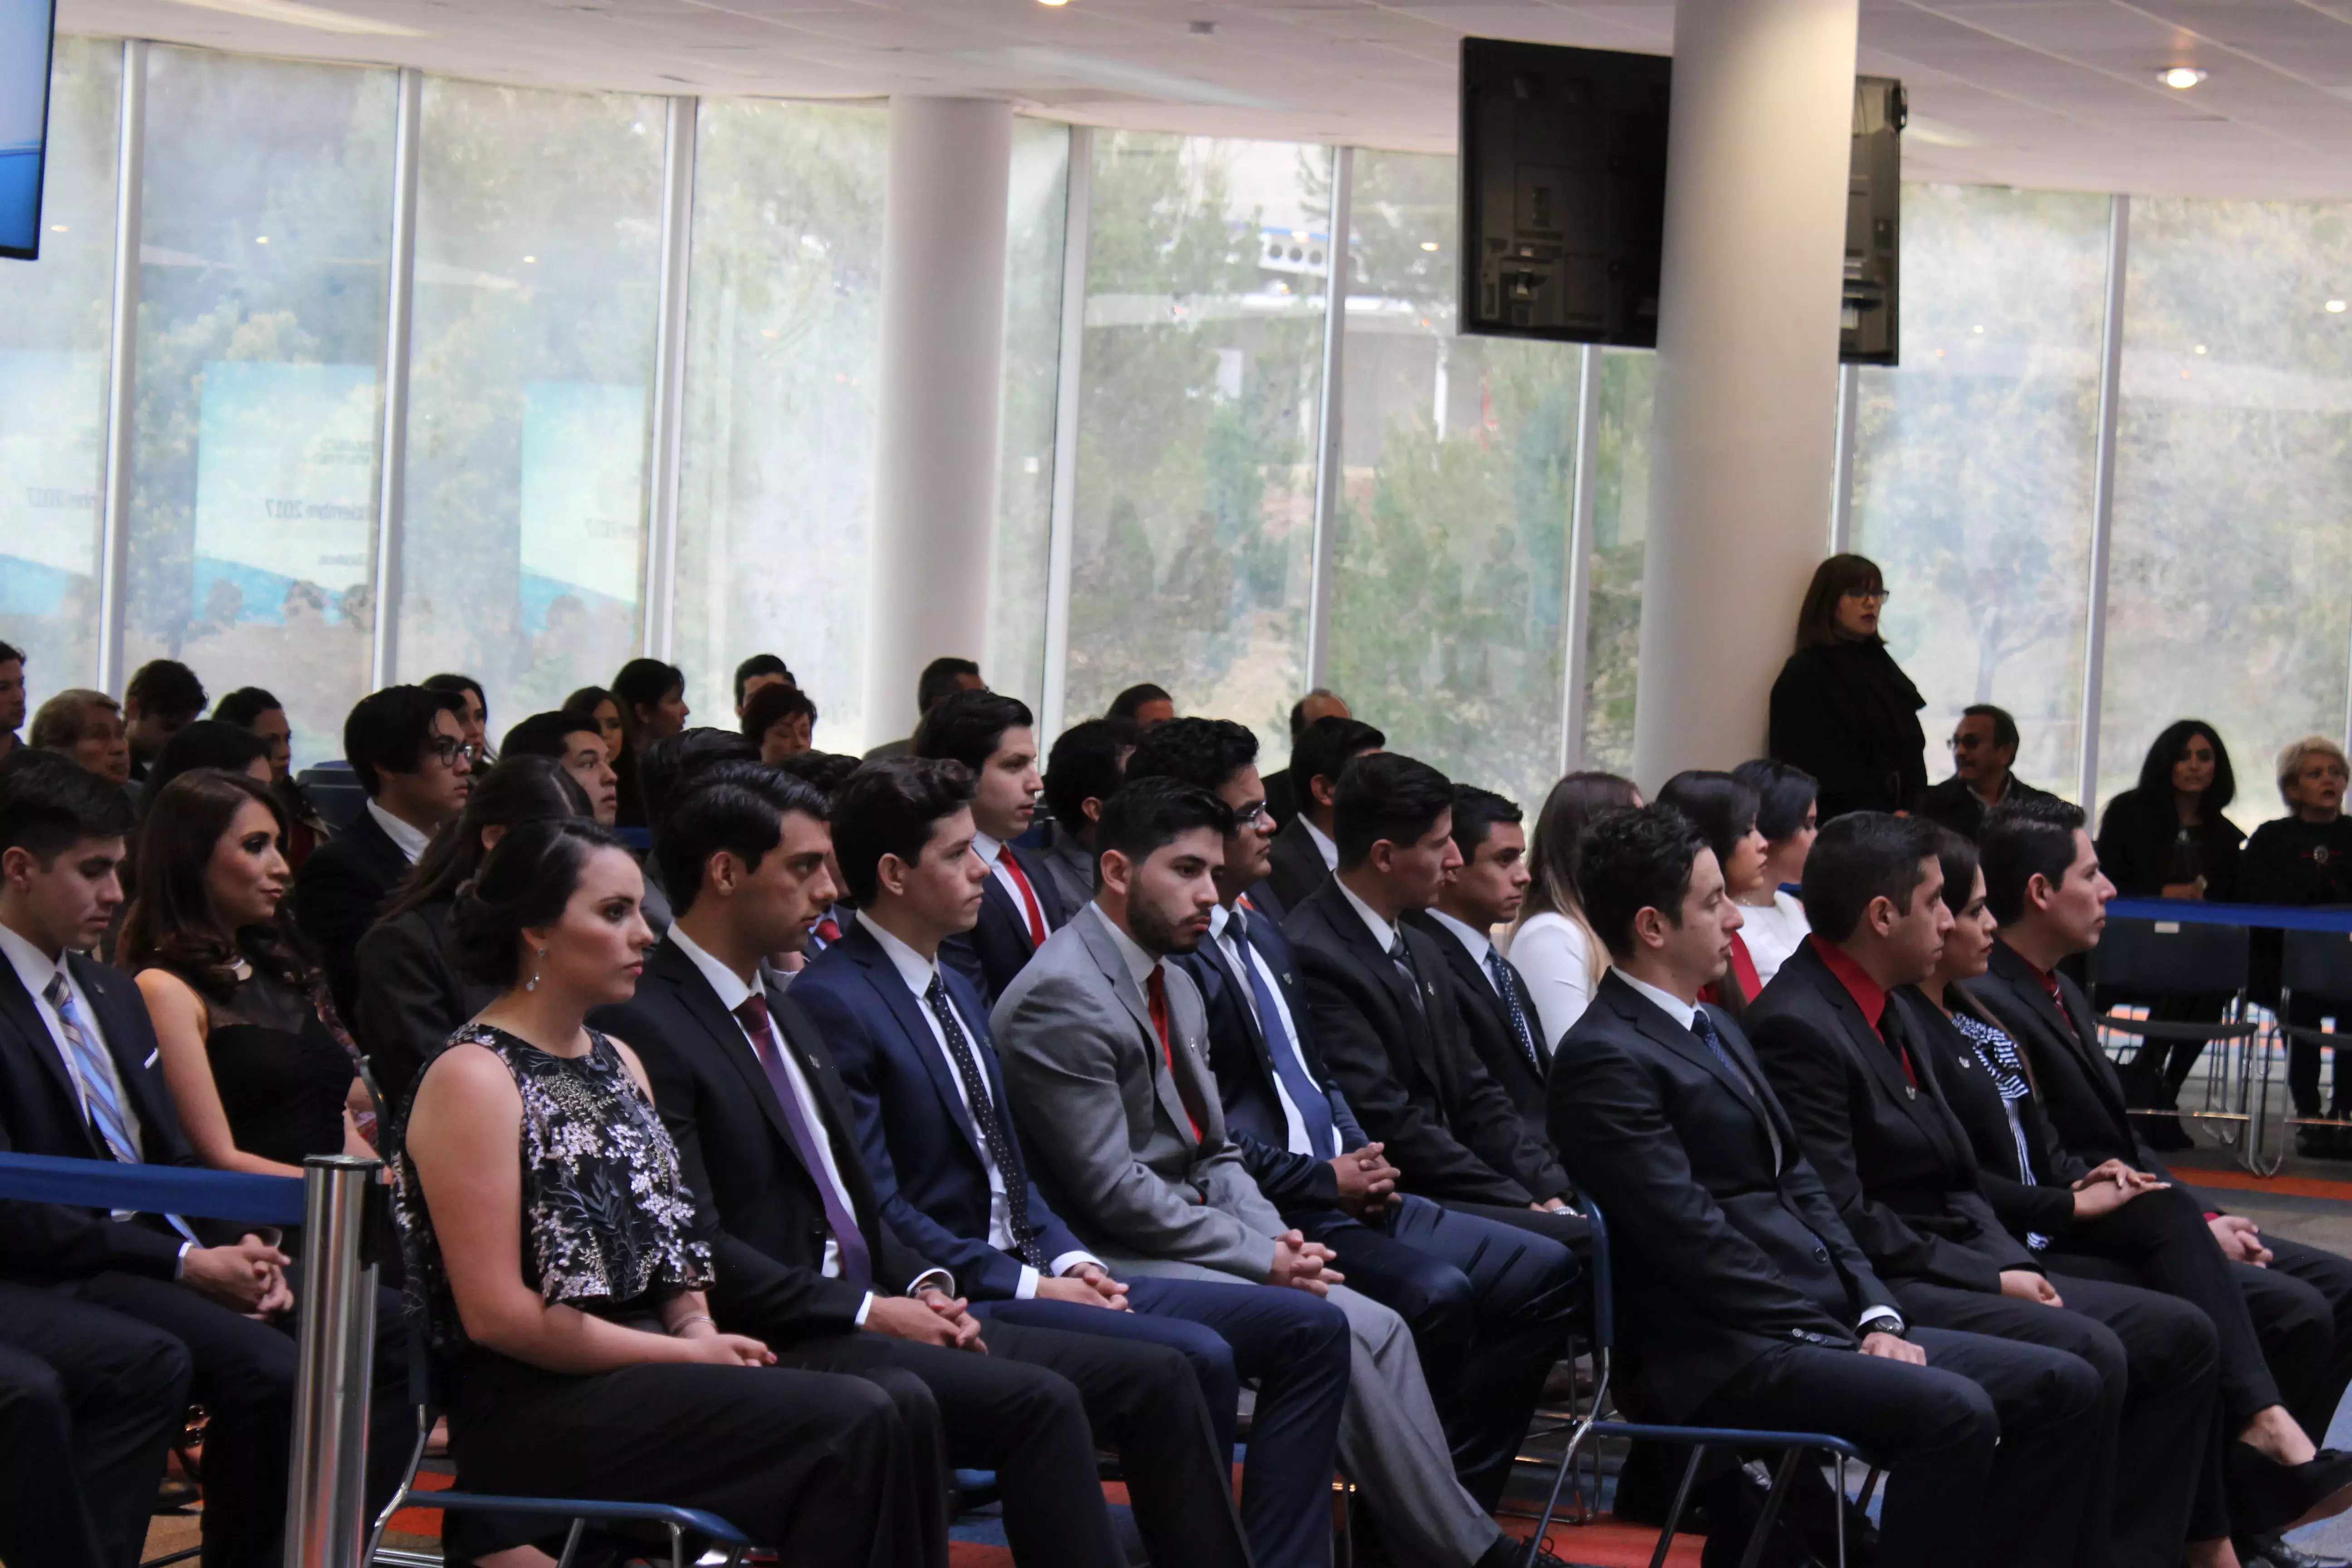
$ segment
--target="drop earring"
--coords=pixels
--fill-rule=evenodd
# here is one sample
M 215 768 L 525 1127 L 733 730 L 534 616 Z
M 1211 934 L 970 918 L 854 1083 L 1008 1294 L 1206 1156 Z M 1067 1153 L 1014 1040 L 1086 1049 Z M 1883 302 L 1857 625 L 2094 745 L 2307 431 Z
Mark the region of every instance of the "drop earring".
M 534 948 L 534 970 L 532 975 L 524 987 L 527 992 L 535 992 L 540 984 L 540 962 L 543 960 L 545 955 L 545 948 Z

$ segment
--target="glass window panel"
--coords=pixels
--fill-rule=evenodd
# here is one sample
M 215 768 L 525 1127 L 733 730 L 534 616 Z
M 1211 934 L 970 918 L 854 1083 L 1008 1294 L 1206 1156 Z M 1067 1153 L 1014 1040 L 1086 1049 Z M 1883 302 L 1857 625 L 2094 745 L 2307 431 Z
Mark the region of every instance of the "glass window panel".
M 1589 574 L 1585 708 L 1580 767 L 1631 776 L 1651 468 L 1648 447 L 1655 384 L 1656 355 L 1651 351 L 1608 349 L 1602 357 L 1595 452 L 1593 542 Z
M 39 260 L 0 262 L 0 638 L 26 652 L 29 711 L 59 689 L 93 684 L 98 667 L 96 574 L 101 526 L 116 205 L 121 46 L 119 41 L 60 37 L 54 54 Z
M 647 447 L 657 307 L 665 112 L 659 98 L 546 92 L 431 79 L 423 85 L 408 437 L 395 662 L 400 679 L 459 669 L 484 682 L 492 736 L 583 684 L 601 684 L 640 648 Z
M 2113 516 L 2097 784 L 2103 801 L 2134 784 L 2147 747 L 2169 721 L 2192 715 L 2215 725 L 2231 752 L 2238 791 L 2229 815 L 2244 828 L 2284 814 L 2271 767 L 2281 748 L 2312 731 L 2343 740 L 2352 613 L 2343 587 L 2352 577 L 2352 314 L 2341 310 L 2352 272 L 2352 207 L 2137 198 L 2132 204 L 2116 503 Z
M 1181 712 L 1235 718 L 1286 752 L 1288 709 L 1304 689 L 1330 158 L 1327 148 L 1119 132 L 1096 135 L 1074 546 L 1072 630 L 1066 677 L 1069 719 L 1100 713 L 1125 685 L 1152 679 L 1173 691 Z
M 887 165 L 887 109 L 708 99 L 699 107 L 674 652 L 688 679 L 688 700 L 707 723 L 732 722 L 732 668 L 755 651 L 780 654 L 821 709 L 815 743 L 832 752 L 871 745 L 862 720 L 863 645 L 874 471 L 883 195 Z
M 287 704 L 297 766 L 340 754 L 342 720 L 369 685 L 373 605 L 372 584 L 395 105 L 394 73 L 156 47 L 149 55 L 134 463 L 125 647 L 127 668 L 161 655 L 186 658 L 216 695 L 245 683 L 265 684 Z
M 1879 562 L 1892 593 L 1883 618 L 1891 650 L 1926 697 L 1930 779 L 1950 776 L 1944 739 L 1967 704 L 1995 702 L 2015 714 L 2022 740 L 2014 769 L 2023 780 L 2071 798 L 2076 792 L 2096 417 L 2109 209 L 2107 196 L 1987 187 L 1906 184 L 1903 189 L 1903 366 L 1861 368 L 1853 509 L 1853 548 Z
M 1343 487 L 1336 526 L 1329 682 L 1364 719 L 1383 727 L 1391 749 L 1414 754 L 1456 777 L 1538 805 L 1558 773 L 1561 749 L 1564 609 L 1581 350 L 1578 345 L 1454 335 L 1455 161 L 1449 157 L 1358 151 L 1354 160 L 1352 273 L 1344 342 Z
M 992 688 L 1039 706 L 1042 692 L 1070 135 L 1067 126 L 1024 118 L 1014 120 L 1008 218 L 1007 291 L 997 527 L 993 538 L 989 634 L 982 666 Z

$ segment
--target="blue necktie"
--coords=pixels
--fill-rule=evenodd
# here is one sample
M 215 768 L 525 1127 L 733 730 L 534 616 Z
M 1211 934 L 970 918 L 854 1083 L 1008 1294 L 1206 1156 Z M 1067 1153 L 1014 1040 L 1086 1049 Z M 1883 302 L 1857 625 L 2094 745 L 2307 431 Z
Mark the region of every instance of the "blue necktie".
M 102 1055 L 104 1047 L 83 1021 L 62 971 L 54 975 L 43 993 L 57 1013 L 90 1121 L 115 1161 L 128 1164 L 143 1163 Z M 191 1226 L 178 1215 L 163 1215 L 173 1229 L 192 1243 L 197 1239 Z
M 1490 945 L 1486 956 L 1486 967 L 1501 997 L 1505 1001 L 1515 1034 L 1528 1062 L 1540 1078 L 1546 1073 L 1546 1061 L 1532 1034 L 1512 969 L 1500 952 Z
M 1695 1011 L 1689 1031 L 1702 1041 L 1743 1090 L 1752 1093 L 1747 1078 L 1729 1055 L 1711 1020 L 1704 1009 Z
M 1287 1038 L 1276 1039 L 1284 1016 L 1256 962 L 1248 937 L 1245 918 L 1237 909 L 1233 915 L 1234 943 L 1246 981 L 1255 999 L 1256 1017 L 1277 1076 L 1305 1124 L 1309 1142 L 1318 1158 L 1330 1159 L 1342 1152 L 1326 1092 L 1308 1077 L 1295 1044 Z

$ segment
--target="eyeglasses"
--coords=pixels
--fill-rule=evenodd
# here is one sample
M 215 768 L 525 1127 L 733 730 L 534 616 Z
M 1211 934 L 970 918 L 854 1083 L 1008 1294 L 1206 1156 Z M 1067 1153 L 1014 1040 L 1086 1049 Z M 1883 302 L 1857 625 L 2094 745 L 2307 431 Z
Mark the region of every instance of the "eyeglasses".
M 468 754 L 468 748 L 461 739 L 445 736 L 436 736 L 427 743 L 426 753 L 437 759 L 444 767 L 453 767 L 460 756 Z
M 1962 751 L 1973 751 L 1984 743 L 1985 737 L 1976 734 L 1963 733 L 1955 735 L 1947 741 L 1948 749 L 1957 752 Z
M 1271 818 L 1271 814 L 1265 801 L 1258 801 L 1245 807 L 1236 809 L 1234 813 L 1237 827 L 1249 828 Z
M 1882 586 L 1875 588 L 1854 588 L 1844 591 L 1842 597 L 1856 601 L 1883 603 L 1892 597 L 1891 590 Z

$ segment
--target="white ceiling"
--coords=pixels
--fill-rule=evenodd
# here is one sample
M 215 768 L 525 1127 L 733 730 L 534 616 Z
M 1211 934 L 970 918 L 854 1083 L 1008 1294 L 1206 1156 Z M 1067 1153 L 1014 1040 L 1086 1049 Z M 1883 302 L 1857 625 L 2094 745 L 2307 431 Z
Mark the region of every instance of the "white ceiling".
M 1449 152 L 1454 140 L 1456 40 L 1464 34 L 1666 53 L 1671 48 L 1672 3 L 1569 4 L 1559 0 L 1076 0 L 1055 9 L 1031 0 L 60 0 L 60 24 L 71 32 L 132 36 L 267 54 L 405 65 L 512 84 L 677 93 L 865 97 L 898 91 L 1008 97 L 1049 116 L 1103 125 Z M 1914 117 L 1905 151 L 1906 178 L 2155 194 L 2352 200 L 2352 0 L 1863 0 L 1859 69 L 1905 79 Z M 2160 86 L 2155 73 L 2174 63 L 2204 67 L 2210 78 L 2186 93 Z

